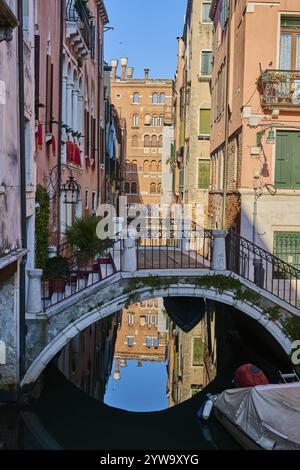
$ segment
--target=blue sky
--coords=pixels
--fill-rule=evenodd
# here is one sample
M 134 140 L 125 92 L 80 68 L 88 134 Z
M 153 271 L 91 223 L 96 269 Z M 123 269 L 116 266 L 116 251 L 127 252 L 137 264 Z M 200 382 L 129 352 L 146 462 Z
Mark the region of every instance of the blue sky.
M 165 363 L 153 362 L 143 362 L 143 366 L 139 368 L 136 361 L 127 360 L 127 368 L 120 368 L 120 380 L 116 382 L 113 378 L 115 363 L 108 384 L 106 393 L 104 399 L 105 404 L 117 408 L 134 412 L 147 412 L 164 410 L 168 408 L 167 391 L 167 366 Z
M 114 31 L 105 32 L 105 60 L 110 63 L 110 59 L 118 59 L 122 56 L 128 57 L 129 61 L 128 65 L 135 68 L 135 78 L 141 78 L 144 74 L 144 68 L 148 67 L 150 71 L 150 78 L 173 78 L 177 63 L 177 36 L 182 36 L 187 0 L 104 0 L 110 21 L 109 26 L 114 27 Z

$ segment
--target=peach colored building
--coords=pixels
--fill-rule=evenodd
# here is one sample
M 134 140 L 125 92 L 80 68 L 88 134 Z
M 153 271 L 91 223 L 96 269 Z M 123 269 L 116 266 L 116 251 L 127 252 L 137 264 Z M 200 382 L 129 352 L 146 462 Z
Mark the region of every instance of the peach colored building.
M 229 0 L 213 0 L 210 13 L 214 24 L 213 65 L 212 79 L 211 180 L 210 205 L 211 227 L 230 228 L 237 231 L 247 238 L 268 249 L 295 266 L 300 267 L 300 162 L 299 158 L 300 120 L 300 19 L 298 0 L 259 1 L 241 0 L 237 2 Z
M 105 156 L 105 123 L 104 100 L 104 64 L 103 59 L 104 27 L 109 21 L 103 1 L 90 0 L 86 1 L 81 0 L 51 1 L 37 0 L 36 67 L 36 99 L 38 183 L 44 186 L 48 185 L 49 194 L 53 197 L 50 220 L 53 244 L 57 243 L 66 226 L 71 224 L 74 218 L 95 211 L 101 200 L 101 191 L 104 186 Z M 79 198 L 76 206 L 65 204 L 63 194 L 58 204 L 59 167 L 61 170 L 61 181 L 63 185 L 71 174 L 80 186 Z M 63 8 L 63 24 L 61 24 L 61 8 Z M 63 29 L 62 44 L 60 40 L 61 27 Z
M 121 62 L 122 73 L 121 77 L 117 76 L 118 61 L 112 60 L 111 99 L 121 118 L 126 119 L 127 127 L 127 148 L 126 179 L 124 183 L 124 191 L 128 198 L 128 203 L 156 204 L 160 202 L 161 188 L 162 156 L 162 134 L 164 125 L 172 125 L 172 110 L 173 80 L 149 79 L 149 70 L 145 68 L 145 79 L 133 79 L 134 68 L 127 66 L 127 59 L 122 57 Z

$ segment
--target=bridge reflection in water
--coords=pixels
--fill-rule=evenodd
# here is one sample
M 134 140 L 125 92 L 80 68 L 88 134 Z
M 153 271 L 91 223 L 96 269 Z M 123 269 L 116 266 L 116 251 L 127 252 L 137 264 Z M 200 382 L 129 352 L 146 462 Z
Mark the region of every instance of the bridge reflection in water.
M 205 317 L 186 334 L 166 314 L 162 298 L 131 306 L 118 314 L 105 319 L 83 332 L 63 350 L 45 372 L 44 390 L 41 397 L 24 409 L 16 433 L 16 440 L 9 443 L 3 434 L 0 409 L 0 440 L 12 448 L 92 449 L 236 449 L 237 445 L 213 417 L 208 423 L 200 423 L 196 417 L 197 411 L 204 401 L 208 392 L 215 393 L 231 387 L 235 368 L 246 362 L 251 362 L 263 369 L 271 382 L 277 381 L 277 371 L 289 369 L 289 361 L 280 347 L 263 327 L 230 307 L 219 304 L 207 303 Z M 184 298 L 180 307 L 184 316 Z

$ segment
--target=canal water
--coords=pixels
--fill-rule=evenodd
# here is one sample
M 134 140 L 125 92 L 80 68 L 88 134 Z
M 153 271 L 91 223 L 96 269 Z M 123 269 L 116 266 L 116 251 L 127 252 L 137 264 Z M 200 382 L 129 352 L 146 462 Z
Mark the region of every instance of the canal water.
M 179 298 L 173 303 L 158 299 L 139 303 L 93 325 L 75 338 L 53 361 L 44 373 L 40 393 L 21 406 L 0 406 L 0 449 L 39 449 L 160 450 L 170 450 L 239 449 L 239 447 L 213 416 L 207 421 L 199 420 L 196 415 L 209 393 L 216 394 L 227 388 L 232 388 L 235 370 L 241 365 L 250 362 L 262 369 L 271 383 L 278 382 L 278 372 L 291 370 L 288 359 L 272 337 L 258 324 L 234 309 L 220 304 L 198 302 Z

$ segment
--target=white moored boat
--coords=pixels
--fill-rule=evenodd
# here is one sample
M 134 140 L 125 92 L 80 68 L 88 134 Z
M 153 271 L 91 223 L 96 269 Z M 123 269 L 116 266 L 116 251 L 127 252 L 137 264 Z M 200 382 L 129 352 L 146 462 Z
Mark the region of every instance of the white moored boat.
M 261 385 L 253 387 L 227 390 L 220 394 L 214 402 L 214 412 L 216 417 L 237 442 L 245 449 L 290 450 L 300 450 L 300 382 L 275 385 Z

